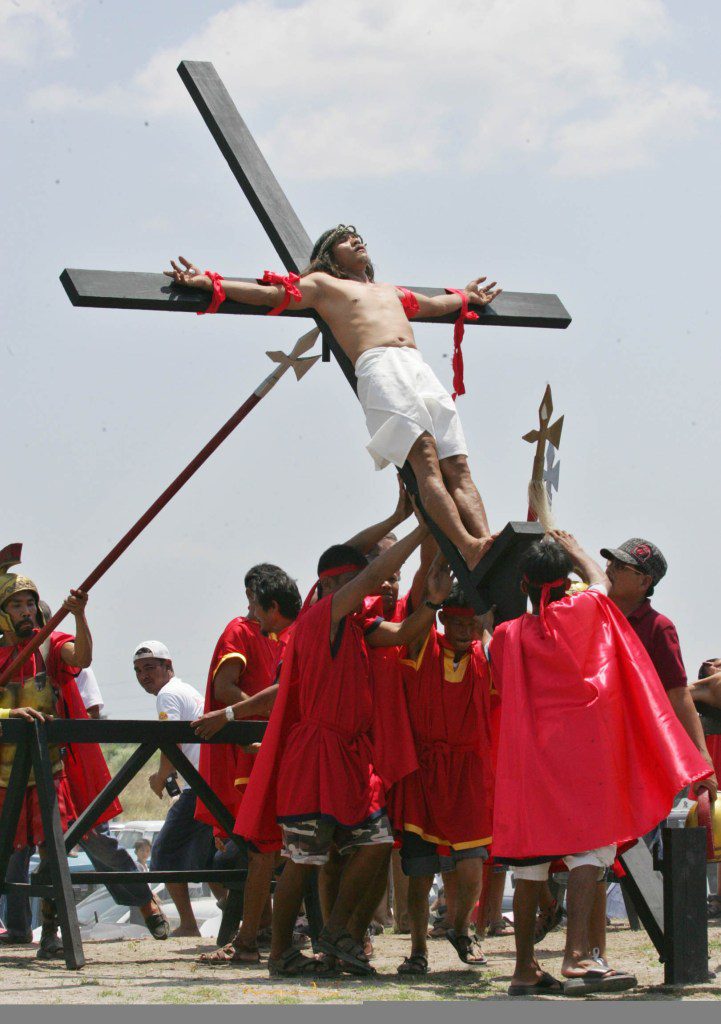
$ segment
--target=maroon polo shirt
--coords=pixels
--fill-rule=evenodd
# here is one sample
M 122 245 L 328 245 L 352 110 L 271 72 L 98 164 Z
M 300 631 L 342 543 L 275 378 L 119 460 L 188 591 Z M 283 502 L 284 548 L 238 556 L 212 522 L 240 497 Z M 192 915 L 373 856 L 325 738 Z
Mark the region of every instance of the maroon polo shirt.
M 653 664 L 666 691 L 679 687 L 687 686 L 687 677 L 681 654 L 680 645 L 676 629 L 672 621 L 651 606 L 650 600 L 646 599 L 642 605 L 627 618 L 629 622 L 649 655 Z

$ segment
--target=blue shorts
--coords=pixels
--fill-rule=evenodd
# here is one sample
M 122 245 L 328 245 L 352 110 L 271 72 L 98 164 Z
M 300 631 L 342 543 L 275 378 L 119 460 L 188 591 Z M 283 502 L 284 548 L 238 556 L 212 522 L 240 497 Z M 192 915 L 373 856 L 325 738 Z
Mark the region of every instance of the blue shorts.
M 169 809 L 164 825 L 156 837 L 151 850 L 150 870 L 186 870 L 205 869 L 211 866 L 215 850 L 213 831 L 211 826 L 198 821 L 194 817 L 196 802 L 196 797 L 192 790 L 186 789 Z
M 402 842 L 400 855 L 403 873 L 409 877 L 429 877 L 439 873 L 451 872 L 455 870 L 457 863 L 462 860 L 479 858 L 483 860 L 487 859 L 488 853 L 486 846 L 475 846 L 457 850 L 450 848 L 450 854 L 439 854 L 437 846 L 413 832 L 405 831 L 402 834 Z

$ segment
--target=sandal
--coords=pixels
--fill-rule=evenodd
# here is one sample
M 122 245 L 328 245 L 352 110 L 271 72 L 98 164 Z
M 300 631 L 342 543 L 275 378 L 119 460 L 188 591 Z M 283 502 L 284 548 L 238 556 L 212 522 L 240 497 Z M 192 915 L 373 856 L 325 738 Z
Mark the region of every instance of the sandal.
M 49 933 L 41 937 L 39 947 L 36 954 L 36 958 L 40 960 L 57 960 L 66 958 L 63 943 L 60 937 L 57 933 Z
M 514 935 L 514 928 L 513 924 L 507 917 L 501 917 L 503 918 L 489 924 L 486 933 L 487 937 L 502 937 Z
M 437 921 L 433 926 L 428 933 L 428 938 L 435 939 L 439 939 L 446 938 L 450 926 L 444 925 L 441 921 Z
M 375 968 L 368 961 L 361 944 L 357 943 L 347 931 L 342 931 L 333 938 L 325 927 L 318 937 L 316 945 L 319 950 L 355 967 L 359 971 L 365 974 L 376 974 Z
M 563 908 L 555 899 L 550 906 L 544 911 L 540 911 L 536 919 L 534 934 L 534 942 L 538 944 L 548 933 L 559 925 L 563 917 Z
M 144 923 L 155 940 L 164 940 L 168 938 L 170 934 L 170 923 L 163 913 L 159 912 L 151 914 L 144 920 Z
M 428 961 L 426 956 L 422 954 L 413 954 L 409 957 L 405 957 L 403 962 L 397 968 L 398 975 L 426 975 L 428 972 Z
M 595 992 L 614 992 L 623 991 L 637 986 L 637 978 L 629 973 L 612 969 L 604 958 L 594 949 L 594 955 L 589 958 L 591 965 L 585 971 L 583 975 L 565 978 L 563 985 L 564 996 L 582 996 Z
M 546 972 L 543 972 L 537 982 L 531 985 L 519 984 L 511 984 L 507 991 L 508 997 L 542 995 L 560 995 L 564 994 L 564 987 L 562 983 L 554 978 Z
M 454 929 L 450 928 L 447 932 L 446 937 L 456 950 L 462 962 L 469 966 L 480 967 L 487 965 L 487 959 L 476 936 L 471 937 L 467 935 L 457 935 Z
M 232 942 L 209 953 L 199 955 L 196 962 L 208 966 L 219 966 L 231 964 L 253 966 L 261 962 L 260 953 L 256 947 L 238 947 Z M 240 956 L 241 952 L 255 953 L 255 959 L 250 959 Z
M 318 959 L 306 957 L 300 950 L 291 947 L 278 958 L 268 958 L 268 965 L 270 977 L 301 977 L 305 976 L 318 977 L 329 976 L 336 973 L 335 968 L 328 960 Z
M 716 920 L 721 919 L 721 897 L 714 895 L 708 898 L 707 911 L 707 916 L 708 920 Z

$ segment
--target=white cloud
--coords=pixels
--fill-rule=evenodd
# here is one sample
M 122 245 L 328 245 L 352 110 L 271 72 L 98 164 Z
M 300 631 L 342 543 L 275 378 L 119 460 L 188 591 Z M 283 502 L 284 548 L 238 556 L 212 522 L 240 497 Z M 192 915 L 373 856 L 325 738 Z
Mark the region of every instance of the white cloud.
M 687 138 L 716 113 L 708 92 L 657 67 L 659 54 L 673 43 L 673 27 L 664 0 L 605 0 L 603 5 L 577 0 L 446 0 L 442 7 L 437 0 L 303 0 L 293 7 L 275 5 L 274 0 L 244 0 L 212 16 L 180 45 L 158 51 L 127 86 L 88 96 L 58 86 L 33 95 L 33 104 L 44 108 L 70 106 L 167 116 L 196 116 L 174 69 L 181 59 L 212 60 L 273 166 L 286 178 L 359 178 L 459 166 L 471 174 L 484 166 L 505 166 L 529 154 L 552 172 L 565 175 L 601 175 L 640 166 L 683 134 Z
M 74 52 L 69 16 L 79 0 L 0 0 L 0 65 L 5 64 L 24 67 L 31 64 L 38 56 L 64 58 Z

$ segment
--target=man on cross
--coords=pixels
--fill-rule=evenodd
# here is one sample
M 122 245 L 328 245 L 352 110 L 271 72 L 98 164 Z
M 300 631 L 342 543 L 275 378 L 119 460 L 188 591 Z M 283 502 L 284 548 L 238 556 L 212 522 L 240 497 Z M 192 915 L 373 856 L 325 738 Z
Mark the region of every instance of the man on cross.
M 471 281 L 463 290 L 448 290 L 448 294 L 429 297 L 391 284 L 375 283 L 374 269 L 362 238 L 353 226 L 341 224 L 323 233 L 313 247 L 310 264 L 303 274 L 284 277 L 267 272 L 259 283 L 224 280 L 216 273 L 203 274 L 185 257 L 164 273 L 179 284 L 213 292 L 208 311 L 215 312 L 225 298 L 252 305 L 272 307 L 271 312 L 281 312 L 293 299 L 294 309 L 315 309 L 327 324 L 355 368 L 358 393 L 371 437 L 368 448 L 379 470 L 391 462 L 401 468 L 407 460 L 416 475 L 422 504 L 430 517 L 457 548 L 470 570 L 476 567 L 492 540 L 483 503 L 469 472 L 466 441 L 453 400 L 418 352 L 409 319 L 415 316 L 442 316 L 461 310 L 455 329 L 454 382 L 457 393 L 463 393 L 460 341 L 464 319 L 476 317 L 468 311 L 468 305 L 487 306 L 502 291 L 483 277 Z

